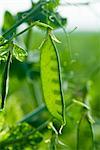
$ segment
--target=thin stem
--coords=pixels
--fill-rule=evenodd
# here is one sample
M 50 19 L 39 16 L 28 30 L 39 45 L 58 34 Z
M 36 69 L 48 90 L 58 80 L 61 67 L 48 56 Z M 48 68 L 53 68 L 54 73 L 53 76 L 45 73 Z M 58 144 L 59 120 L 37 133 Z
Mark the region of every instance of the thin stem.
M 38 3 L 37 6 L 34 6 L 36 7 L 29 12 L 31 13 L 27 13 L 29 14 L 20 20 L 15 24 L 6 32 L 2 35 L 3 37 L 9 39 L 9 35 L 13 34 L 13 33 L 18 26 L 19 26 L 26 21 L 27 21 L 33 16 L 35 16 L 33 14 L 37 13 L 38 9 L 41 8 L 42 10 L 41 6 L 47 2 L 40 2 L 42 3 Z
M 66 2 L 65 3 L 61 3 L 60 6 L 87 6 L 91 4 L 91 2 L 87 2 L 81 3 L 82 2 L 78 3 L 74 3 Z
M 13 40 L 13 38 L 15 38 L 21 35 L 25 32 L 29 30 L 34 26 L 37 25 L 37 26 L 41 26 L 46 28 L 50 28 L 51 30 L 54 29 L 50 26 L 44 23 L 38 21 L 34 21 L 36 22 L 33 22 L 30 26 L 18 33 L 14 35 L 8 40 L 2 44 L 0 44 L 0 46 L 4 46 L 4 45 L 9 43 L 9 42 Z
M 30 29 L 34 26 L 35 26 L 37 21 L 33 23 L 32 23 L 29 27 L 14 35 L 8 40 L 2 44 L 0 44 L 0 46 L 3 46 L 7 44 L 11 41 L 14 39 L 12 38 L 15 38 L 21 35 L 25 32 Z
M 22 122 L 28 122 L 30 119 L 31 118 L 35 117 L 37 115 L 47 109 L 46 108 L 46 107 L 43 103 L 41 106 L 36 109 L 31 113 L 27 114 L 20 122 L 19 120 L 20 124 Z

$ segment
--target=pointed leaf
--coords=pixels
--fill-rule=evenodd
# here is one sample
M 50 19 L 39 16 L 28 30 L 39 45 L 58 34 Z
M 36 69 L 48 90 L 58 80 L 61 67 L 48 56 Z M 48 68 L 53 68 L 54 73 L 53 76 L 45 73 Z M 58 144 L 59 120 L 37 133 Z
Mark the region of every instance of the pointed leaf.
M 27 52 L 23 49 L 17 45 L 15 44 L 14 43 L 13 50 L 13 55 L 16 59 L 20 61 L 24 61 L 26 56 L 27 56 Z
M 61 75 L 60 64 L 59 55 L 56 48 L 54 43 L 50 35 L 48 35 L 48 36 L 44 43 L 42 47 L 41 58 L 41 77 L 43 89 L 43 92 L 46 105 L 48 109 L 53 116 L 61 121 L 63 125 L 65 122 L 65 108 L 63 95 L 62 86 Z
M 8 31 L 6 30 L 10 29 L 10 26 L 11 28 L 13 24 L 14 26 L 15 20 L 15 19 L 13 15 L 8 11 L 5 11 L 3 24 L 2 29 L 3 32 Z

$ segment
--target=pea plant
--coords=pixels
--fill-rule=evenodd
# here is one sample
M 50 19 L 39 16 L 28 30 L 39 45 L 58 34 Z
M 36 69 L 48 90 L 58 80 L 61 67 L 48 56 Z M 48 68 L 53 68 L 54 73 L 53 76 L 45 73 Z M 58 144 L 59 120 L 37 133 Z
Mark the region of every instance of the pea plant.
M 7 10 L 4 15 L 4 19 L 2 29 L 2 33 L 0 37 L 0 62 L 1 60 L 0 69 L 1 97 L 0 120 L 0 150 L 7 150 L 36 149 L 43 150 L 47 149 L 54 150 L 63 150 L 75 150 L 94 150 L 95 143 L 94 140 L 93 127 L 94 121 L 91 116 L 91 108 L 88 102 L 89 89 L 87 85 L 87 80 L 84 84 L 79 83 L 80 87 L 76 88 L 75 80 L 68 77 L 68 73 L 73 64 L 68 50 L 69 46 L 69 33 L 66 32 L 65 27 L 67 23 L 67 19 L 62 17 L 57 11 L 57 8 L 60 4 L 60 0 L 41 0 L 36 3 L 32 2 L 32 7 L 28 10 L 23 12 L 19 12 L 15 15 L 13 15 Z M 62 39 L 57 33 L 59 28 L 64 32 L 65 40 L 65 47 Z M 70 86 L 66 89 L 64 85 L 66 86 L 68 82 Z M 80 92 L 80 98 L 78 97 Z

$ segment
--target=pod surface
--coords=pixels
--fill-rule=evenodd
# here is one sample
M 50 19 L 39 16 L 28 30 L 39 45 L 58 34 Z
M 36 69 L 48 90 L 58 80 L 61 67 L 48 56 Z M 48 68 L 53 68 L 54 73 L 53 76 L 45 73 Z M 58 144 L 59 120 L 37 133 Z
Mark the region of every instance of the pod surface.
M 56 48 L 53 40 L 51 36 L 49 35 L 48 35 L 42 47 L 41 52 L 41 64 L 40 62 L 41 70 L 41 76 L 43 92 L 46 105 L 48 109 L 53 116 L 58 119 L 63 123 L 65 122 L 64 115 L 64 108 L 65 108 L 63 96 L 62 85 L 61 79 L 60 62 L 58 52 Z

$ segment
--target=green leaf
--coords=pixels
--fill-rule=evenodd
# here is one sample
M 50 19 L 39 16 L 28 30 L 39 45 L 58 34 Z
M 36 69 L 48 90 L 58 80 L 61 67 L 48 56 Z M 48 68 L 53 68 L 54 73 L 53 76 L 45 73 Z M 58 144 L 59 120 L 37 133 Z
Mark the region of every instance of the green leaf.
M 47 38 L 44 43 L 42 47 L 41 54 L 41 76 L 43 91 L 45 102 L 47 107 L 50 112 L 55 118 L 60 120 L 62 123 L 63 125 L 65 122 L 65 107 L 63 95 L 62 86 L 61 75 L 59 55 L 54 43 L 51 37 L 51 35 L 48 35 Z
M 5 148 L 10 149 L 8 148 L 13 149 L 19 149 L 30 148 L 28 147 L 33 148 L 35 146 L 37 146 L 42 140 L 43 139 L 41 134 L 35 129 L 33 127 L 26 123 L 20 123 L 22 124 L 18 124 L 9 128 L 5 131 L 4 131 L 6 135 L 7 135 L 5 139 L 0 141 L 0 148 L 3 149 Z M 1 137 L 2 135 L 2 134 L 0 135 Z
M 10 62 L 11 62 L 12 54 L 9 52 L 6 64 L 5 65 L 3 76 L 2 81 L 2 93 L 1 91 L 2 95 L 2 99 L 1 108 L 5 107 L 4 106 L 4 103 L 8 93 L 8 88 L 9 76 Z
M 3 24 L 2 29 L 3 32 L 8 31 L 6 30 L 11 29 L 9 28 L 13 26 L 15 22 L 15 18 L 13 16 L 9 11 L 5 11 Z M 16 30 L 16 29 L 15 28 L 15 30 Z
M 0 44 L 3 44 L 5 40 L 6 39 L 2 36 L 0 36 Z
M 23 49 L 17 45 L 15 44 L 14 43 L 13 50 L 13 56 L 18 60 L 22 62 L 23 60 L 24 62 L 26 55 L 27 57 L 27 52 Z
M 48 24 L 54 28 L 61 28 L 67 24 L 67 19 L 66 18 L 62 18 L 58 12 L 55 12 L 44 8 L 41 15 L 45 17 L 44 18 L 46 19 L 42 20 L 38 18 L 38 20 L 41 20 L 39 21 L 44 22 Z
M 0 60 L 6 60 L 7 58 L 7 54 L 9 49 L 7 48 L 9 48 L 9 44 L 5 44 L 4 46 L 0 46 Z M 2 36 L 0 36 L 0 44 L 4 44 L 2 43 L 6 42 L 5 38 Z
M 79 122 L 78 126 L 77 141 L 77 150 L 93 150 L 94 148 L 93 137 L 93 133 L 91 123 L 89 122 L 87 114 L 83 115 L 82 116 L 82 117 Z
M 59 5 L 60 1 L 61 0 L 50 0 L 48 1 L 47 2 L 45 8 L 47 8 L 49 10 L 53 10 Z

